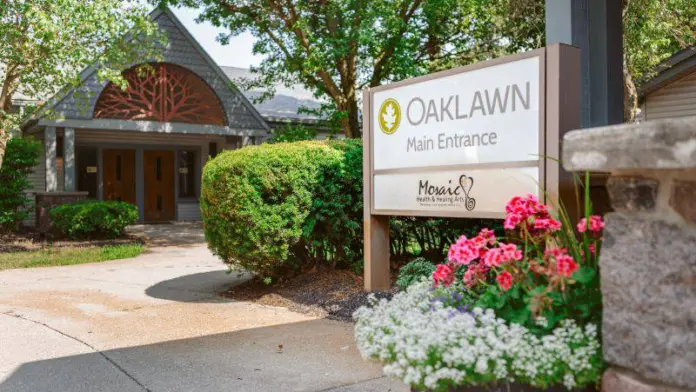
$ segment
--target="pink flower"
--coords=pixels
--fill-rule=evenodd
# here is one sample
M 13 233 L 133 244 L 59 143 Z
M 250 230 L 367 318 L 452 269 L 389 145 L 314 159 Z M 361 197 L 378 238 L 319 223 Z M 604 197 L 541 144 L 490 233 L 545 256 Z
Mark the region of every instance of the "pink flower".
M 577 223 L 577 228 L 580 233 L 584 233 L 588 228 L 590 232 L 594 233 L 598 233 L 604 228 L 604 223 L 601 217 L 602 216 L 594 215 L 589 217 L 589 225 L 586 218 L 582 218 L 578 224 Z
M 452 261 L 458 264 L 468 265 L 469 263 L 477 258 L 479 254 L 478 249 L 473 247 L 470 243 L 466 243 L 465 245 L 459 246 L 456 249 L 454 257 Z
M 471 265 L 465 273 L 463 278 L 463 282 L 469 287 L 473 287 L 480 280 L 484 280 L 488 271 L 488 270 L 484 265 L 480 264 Z
M 486 228 L 484 228 L 479 232 L 478 236 L 482 237 L 488 240 L 488 243 L 492 245 L 495 241 L 496 240 L 495 233 L 495 232 Z
M 513 260 L 518 261 L 522 259 L 522 251 L 517 249 L 517 246 L 514 244 L 508 244 L 500 243 L 500 249 L 503 253 L 504 258 L 504 262 L 512 261 Z
M 468 242 L 468 240 L 466 236 L 463 235 L 459 237 L 459 239 L 454 243 L 459 246 L 463 246 L 467 244 Z
M 521 215 L 512 213 L 507 215 L 504 222 L 504 228 L 508 230 L 511 230 L 517 227 L 522 221 L 522 217 Z
M 484 237 L 479 234 L 479 235 L 471 239 L 470 242 L 471 246 L 477 249 L 480 249 L 486 246 L 488 242 L 488 239 Z
M 545 250 L 545 255 L 547 255 L 557 257 L 562 255 L 567 254 L 567 249 L 563 248 L 553 248 Z
M 513 282 L 513 278 L 511 274 L 507 271 L 502 271 L 496 278 L 496 280 L 500 288 L 504 291 L 505 291 L 509 290 L 512 286 Z
M 561 226 L 560 222 L 554 219 L 549 217 L 550 218 L 543 218 L 535 219 L 534 224 L 534 228 L 538 230 L 547 230 L 553 232 L 560 230 Z
M 551 232 L 555 232 L 560 230 L 561 228 L 561 222 L 552 218 L 550 218 L 549 221 L 549 229 Z
M 559 274 L 565 277 L 571 277 L 574 272 L 578 270 L 578 264 L 574 261 L 572 257 L 568 255 L 560 255 L 556 257 L 556 266 Z
M 495 249 L 490 249 L 486 254 L 484 260 L 484 264 L 488 267 L 495 267 L 499 266 L 505 262 L 505 259 L 502 251 L 499 247 Z
M 436 287 L 441 284 L 446 287 L 452 284 L 455 278 L 454 269 L 449 266 L 445 264 L 439 264 L 436 269 L 433 273 L 432 277 L 434 284 Z

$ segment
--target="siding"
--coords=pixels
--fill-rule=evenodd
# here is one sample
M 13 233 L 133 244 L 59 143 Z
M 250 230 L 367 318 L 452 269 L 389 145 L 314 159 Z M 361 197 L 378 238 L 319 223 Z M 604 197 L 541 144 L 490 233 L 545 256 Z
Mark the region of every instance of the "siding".
M 178 202 L 177 207 L 178 221 L 200 221 L 201 219 L 200 207 L 198 202 Z
M 667 118 L 690 116 L 696 116 L 696 71 L 648 95 L 645 101 L 645 120 L 653 120 Z
M 35 198 L 33 192 L 45 191 L 46 185 L 45 151 L 42 147 L 40 151 L 39 164 L 35 166 L 32 173 L 30 174 L 28 179 L 31 185 L 27 192 L 27 193 L 32 201 L 31 207 L 29 209 L 29 215 L 23 223 L 24 225 L 33 227 L 35 224 L 35 205 L 34 207 Z

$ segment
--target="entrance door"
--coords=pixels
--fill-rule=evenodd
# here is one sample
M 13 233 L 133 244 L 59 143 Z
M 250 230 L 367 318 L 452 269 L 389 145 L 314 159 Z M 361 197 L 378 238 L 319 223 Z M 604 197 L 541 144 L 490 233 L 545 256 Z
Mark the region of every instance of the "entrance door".
M 175 216 L 174 209 L 175 204 L 174 195 L 174 151 L 144 151 L 144 170 L 145 196 L 144 215 L 146 221 L 169 221 L 174 220 Z
M 103 170 L 104 192 L 104 200 L 111 200 L 127 202 L 132 204 L 136 204 L 135 179 L 135 150 L 113 149 L 105 149 L 103 152 Z

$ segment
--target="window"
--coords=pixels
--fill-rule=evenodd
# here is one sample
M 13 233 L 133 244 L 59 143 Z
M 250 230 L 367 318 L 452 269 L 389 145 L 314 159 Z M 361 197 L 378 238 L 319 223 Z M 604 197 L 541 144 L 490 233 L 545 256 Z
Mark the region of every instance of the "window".
M 179 197 L 196 197 L 195 188 L 195 181 L 196 177 L 195 164 L 195 151 L 181 150 L 178 153 L 179 193 Z

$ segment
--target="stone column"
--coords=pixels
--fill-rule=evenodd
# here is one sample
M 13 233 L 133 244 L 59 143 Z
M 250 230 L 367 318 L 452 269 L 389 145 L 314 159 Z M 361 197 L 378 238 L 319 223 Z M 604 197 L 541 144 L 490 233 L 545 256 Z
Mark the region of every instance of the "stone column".
M 602 332 L 604 357 L 611 366 L 603 377 L 603 392 L 632 392 L 696 390 L 696 117 L 603 127 L 571 132 L 564 137 L 563 159 L 565 168 L 574 171 L 598 171 L 611 173 L 607 186 L 614 212 L 606 215 L 605 236 L 600 258 L 601 281 L 604 307 Z
M 44 131 L 45 157 L 45 164 L 46 168 L 45 172 L 46 180 L 46 192 L 53 192 L 57 191 L 58 187 L 57 165 L 56 161 L 57 147 L 57 142 L 56 127 L 46 127 Z
M 72 128 L 64 128 L 63 145 L 64 173 L 64 192 L 71 192 L 75 191 L 76 184 L 75 159 L 75 130 Z

